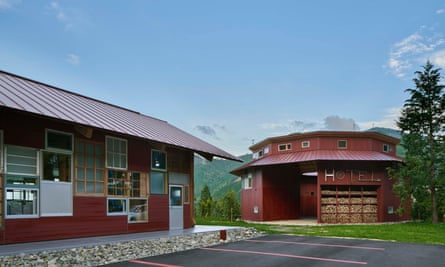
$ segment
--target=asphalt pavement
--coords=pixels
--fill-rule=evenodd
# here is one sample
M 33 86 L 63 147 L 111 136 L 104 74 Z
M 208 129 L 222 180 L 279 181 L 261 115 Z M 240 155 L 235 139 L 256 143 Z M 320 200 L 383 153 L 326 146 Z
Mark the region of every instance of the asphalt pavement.
M 445 245 L 431 245 L 356 239 L 311 237 L 303 236 L 279 235 L 270 235 L 264 237 L 210 247 L 128 261 L 105 265 L 111 267 L 119 266 L 128 267 L 159 266 L 164 267 L 218 267 L 253 266 L 258 267 L 285 266 L 306 266 L 376 266 L 380 267 L 391 266 L 415 267 L 419 266 L 425 267 L 445 266 Z

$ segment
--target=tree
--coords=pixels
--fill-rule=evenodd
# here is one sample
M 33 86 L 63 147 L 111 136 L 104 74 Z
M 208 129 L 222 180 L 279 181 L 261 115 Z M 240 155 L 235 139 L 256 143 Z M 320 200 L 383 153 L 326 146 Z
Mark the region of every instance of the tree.
M 213 202 L 209 188 L 206 183 L 201 192 L 201 194 L 199 204 L 200 215 L 203 217 L 210 217 L 212 212 L 212 208 Z
M 232 221 L 237 217 L 239 216 L 240 212 L 240 206 L 237 200 L 236 193 L 232 190 L 230 190 L 230 191 L 226 193 L 222 200 L 222 212 L 223 217 L 231 221 Z
M 410 98 L 405 101 L 400 118 L 397 123 L 402 132 L 402 143 L 406 150 L 405 160 L 395 175 L 396 180 L 395 189 L 403 201 L 409 197 L 413 197 L 415 202 L 422 200 L 422 205 L 426 207 L 430 206 L 432 223 L 437 223 L 438 219 L 439 189 L 443 187 L 445 159 L 443 142 L 444 140 L 445 106 L 444 85 L 439 85 L 441 77 L 439 68 L 435 69 L 432 63 L 428 61 L 423 70 L 415 72 L 416 76 L 413 80 L 415 84 L 415 89 L 407 89 L 404 91 L 410 94 Z M 425 194 L 429 196 L 430 203 L 425 203 Z

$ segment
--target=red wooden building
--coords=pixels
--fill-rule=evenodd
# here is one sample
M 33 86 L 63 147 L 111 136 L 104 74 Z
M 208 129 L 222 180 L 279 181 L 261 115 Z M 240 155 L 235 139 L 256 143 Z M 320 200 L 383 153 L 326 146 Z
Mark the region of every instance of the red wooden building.
M 195 137 L 163 121 L 129 110 L 8 73 L 0 71 L 0 244 L 92 236 L 185 228 L 193 227 L 193 161 L 195 152 L 210 160 L 215 156 L 231 160 L 240 160 L 234 156 Z
M 410 219 L 405 215 L 401 217 L 395 214 L 395 210 L 401 205 L 397 196 L 392 191 L 392 182 L 388 177 L 386 169 L 402 161 L 400 157 L 396 156 L 396 146 L 400 140 L 374 132 L 345 132 L 319 131 L 300 134 L 295 134 L 270 138 L 254 145 L 250 148 L 254 154 L 254 160 L 231 172 L 242 177 L 241 210 L 243 220 L 258 221 L 287 220 L 305 218 L 317 218 L 319 223 L 365 223 L 397 221 Z

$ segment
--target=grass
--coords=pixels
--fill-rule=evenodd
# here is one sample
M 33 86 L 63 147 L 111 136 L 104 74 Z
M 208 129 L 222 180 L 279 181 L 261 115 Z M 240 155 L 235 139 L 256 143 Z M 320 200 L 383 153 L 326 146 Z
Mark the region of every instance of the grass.
M 306 226 L 274 225 L 241 222 L 243 221 L 232 222 L 224 221 L 216 219 L 196 218 L 197 224 L 204 225 L 222 225 L 231 226 L 252 227 L 259 231 L 269 234 L 287 234 L 313 236 L 342 237 L 357 238 L 372 239 L 390 241 L 445 245 L 445 223 L 435 224 L 420 222 L 394 223 L 384 224 L 350 225 L 322 225 Z

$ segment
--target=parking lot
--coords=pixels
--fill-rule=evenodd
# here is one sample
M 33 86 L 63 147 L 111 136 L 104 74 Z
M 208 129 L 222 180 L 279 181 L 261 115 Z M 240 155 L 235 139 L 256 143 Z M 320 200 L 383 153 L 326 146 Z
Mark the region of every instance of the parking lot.
M 444 254 L 445 246 L 439 245 L 424 245 L 405 243 L 389 242 L 353 239 L 327 238 L 280 235 L 270 235 L 260 238 L 187 251 L 133 260 L 107 265 L 108 266 L 122 266 L 133 267 L 150 266 L 173 267 L 206 267 L 210 266 L 217 267 L 253 266 L 257 267 L 276 266 L 399 266 L 426 266 L 430 267 L 437 266 L 445 266 Z

